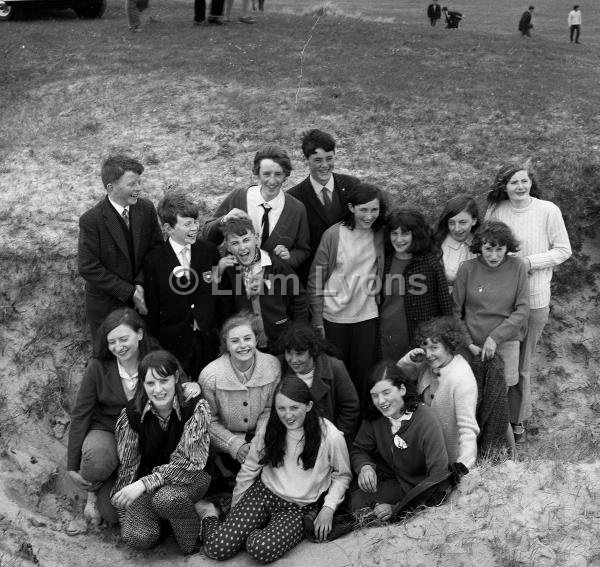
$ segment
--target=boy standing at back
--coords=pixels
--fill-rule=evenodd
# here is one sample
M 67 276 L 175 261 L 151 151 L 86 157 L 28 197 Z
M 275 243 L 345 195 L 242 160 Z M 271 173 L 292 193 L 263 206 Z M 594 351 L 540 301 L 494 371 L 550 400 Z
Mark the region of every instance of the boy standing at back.
M 183 194 L 168 194 L 158 203 L 158 214 L 168 241 L 148 254 L 145 264 L 146 297 L 148 309 L 148 330 L 153 336 L 157 337 L 162 347 L 174 354 L 192 380 L 196 380 L 204 366 L 216 358 L 218 353 L 216 330 L 218 326 L 216 299 L 212 294 L 213 269 L 219 264 L 220 255 L 215 244 L 197 238 L 199 227 L 198 220 L 199 208 Z
M 347 205 L 345 199 L 346 191 L 359 182 L 358 178 L 348 175 L 333 173 L 335 162 L 335 141 L 331 135 L 318 129 L 312 129 L 304 133 L 302 141 L 302 150 L 305 157 L 310 174 L 305 180 L 290 189 L 288 193 L 304 204 L 308 217 L 311 251 L 309 256 L 296 270 L 302 283 L 306 284 L 310 267 L 322 236 L 326 229 L 336 223 L 341 221 L 345 214 Z
M 145 168 L 139 161 L 124 155 L 114 155 L 105 160 L 101 170 L 101 178 L 108 195 L 79 218 L 78 264 L 79 273 L 86 280 L 86 313 L 94 345 L 98 328 L 106 316 L 117 308 L 135 307 L 142 316 L 147 314 L 144 289 L 143 265 L 146 254 L 163 241 L 155 208 L 151 202 L 138 196 L 141 190 L 140 177 Z

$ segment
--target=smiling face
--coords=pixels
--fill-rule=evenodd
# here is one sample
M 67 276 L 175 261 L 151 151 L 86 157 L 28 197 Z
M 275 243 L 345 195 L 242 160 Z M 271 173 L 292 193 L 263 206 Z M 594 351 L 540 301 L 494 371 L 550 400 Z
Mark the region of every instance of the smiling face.
M 244 265 L 248 265 L 252 263 L 256 254 L 256 251 L 259 246 L 260 241 L 260 237 L 249 230 L 246 234 L 240 236 L 240 235 L 231 234 L 226 237 L 226 246 L 229 253 L 233 255 L 240 264 Z
M 160 415 L 164 415 L 168 414 L 172 408 L 176 390 L 175 386 L 178 380 L 177 376 L 171 375 L 164 377 L 157 373 L 152 367 L 146 374 L 143 384 L 146 394 L 149 400 L 153 405 Z
M 139 343 L 142 339 L 143 335 L 143 330 L 136 331 L 127 325 L 121 324 L 110 331 L 107 335 L 107 342 L 109 351 L 123 364 L 130 362 L 137 362 L 139 353 Z
M 493 268 L 499 266 L 503 262 L 507 252 L 507 246 L 505 245 L 500 246 L 500 245 L 487 242 L 483 242 L 481 246 L 481 255 L 485 262 L 488 266 Z
M 261 160 L 258 173 L 258 177 L 261 188 L 261 195 L 266 201 L 270 201 L 278 195 L 286 178 L 286 175 L 282 167 L 277 163 L 271 159 L 266 158 Z
M 141 186 L 140 179 L 140 175 L 132 171 L 126 171 L 119 179 L 108 184 L 107 189 L 108 194 L 112 200 L 123 207 L 136 204 L 140 193 Z
M 453 355 L 442 342 L 433 341 L 429 338 L 424 342 L 420 346 L 425 352 L 427 362 L 431 369 L 439 369 L 445 366 L 453 359 Z
M 275 398 L 275 406 L 277 414 L 284 426 L 289 430 L 295 430 L 303 428 L 305 419 L 307 414 L 313 407 L 312 401 L 307 404 L 295 401 L 280 393 L 278 393 Z
M 404 385 L 399 388 L 386 378 L 376 383 L 370 390 L 370 394 L 374 405 L 385 417 L 397 419 L 402 415 L 405 409 L 404 398 L 406 394 L 406 389 Z
M 164 225 L 167 233 L 175 242 L 183 246 L 189 244 L 193 244 L 197 239 L 199 225 L 198 220 L 191 217 L 182 217 L 178 214 L 176 224 L 172 227 L 168 224 Z
M 369 230 L 377 219 L 380 211 L 380 206 L 379 199 L 374 199 L 366 203 L 354 205 L 348 204 L 349 210 L 353 213 L 355 222 L 355 228 L 361 230 Z
M 226 342 L 226 349 L 234 363 L 238 362 L 240 366 L 244 366 L 251 362 L 256 352 L 257 339 L 253 331 L 249 325 L 244 324 L 233 328 L 227 333 Z
M 471 234 L 471 230 L 478 221 L 469 213 L 465 209 L 456 215 L 448 219 L 448 226 L 449 234 L 458 242 L 465 242 Z
M 307 162 L 311 176 L 321 185 L 325 185 L 329 180 L 334 169 L 335 161 L 335 151 L 326 151 L 321 148 L 317 148 L 314 153 L 307 158 Z
M 408 259 L 412 257 L 412 253 L 409 251 L 412 245 L 413 239 L 412 231 L 404 231 L 400 226 L 398 228 L 390 232 L 390 241 L 395 252 L 396 257 L 399 259 Z
M 517 207 L 522 206 L 526 206 L 530 200 L 530 191 L 532 184 L 532 182 L 526 170 L 520 170 L 515 173 L 508 181 L 506 185 L 506 193 L 511 203 L 512 204 Z
M 288 364 L 296 374 L 305 374 L 311 371 L 315 365 L 314 359 L 309 350 L 299 351 L 291 349 L 285 351 L 285 358 Z

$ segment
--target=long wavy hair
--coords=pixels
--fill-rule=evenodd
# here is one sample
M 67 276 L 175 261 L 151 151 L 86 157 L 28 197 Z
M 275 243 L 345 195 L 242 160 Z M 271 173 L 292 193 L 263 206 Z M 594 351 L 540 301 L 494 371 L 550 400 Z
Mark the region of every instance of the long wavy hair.
M 415 369 L 409 365 L 403 365 L 399 367 L 393 360 L 385 360 L 375 366 L 368 379 L 368 387 L 369 391 L 380 381 L 387 380 L 393 385 L 399 388 L 404 385 L 406 392 L 404 399 L 404 403 L 406 411 L 411 412 L 415 410 L 421 401 L 417 389 L 417 382 L 418 378 Z M 382 416 L 381 411 L 375 407 L 372 399 L 370 398 L 365 418 L 369 421 L 373 421 Z
M 531 171 L 528 163 L 521 164 L 513 162 L 509 162 L 502 165 L 499 169 L 495 177 L 492 187 L 487 196 L 488 205 L 492 208 L 504 200 L 508 199 L 506 188 L 508 181 L 519 171 L 525 170 L 531 180 L 530 196 L 538 198 L 541 198 L 541 193 L 534 175 Z
M 476 202 L 472 196 L 464 194 L 459 194 L 448 200 L 438 220 L 435 230 L 435 240 L 440 247 L 446 237 L 449 233 L 448 223 L 450 219 L 464 211 L 468 213 L 472 218 L 476 220 L 476 224 L 471 229 L 472 234 L 478 230 L 480 223 L 480 217 L 478 208 Z
M 439 256 L 439 250 L 435 243 L 433 232 L 423 214 L 417 210 L 409 207 L 403 207 L 392 210 L 389 215 L 386 226 L 385 234 L 386 256 L 390 256 L 395 253 L 390 241 L 390 233 L 400 228 L 405 232 L 412 232 L 412 242 L 408 251 L 415 256 L 424 255 L 429 253 Z
M 143 320 L 137 312 L 130 308 L 121 308 L 112 312 L 105 318 L 100 327 L 97 336 L 96 346 L 97 358 L 106 361 L 114 359 L 114 355 L 110 351 L 108 347 L 107 335 L 113 330 L 121 325 L 125 325 L 135 332 L 142 331 L 142 338 L 139 342 L 139 349 L 138 360 L 141 360 L 145 355 L 154 350 L 160 348 L 158 342 L 148 334 Z
M 323 433 L 320 415 L 307 385 L 299 378 L 295 376 L 286 376 L 278 385 L 275 391 L 274 401 L 266 428 L 265 437 L 265 445 L 259 463 L 263 465 L 270 465 L 275 468 L 283 465 L 285 454 L 287 429 L 277 414 L 276 405 L 277 394 L 281 394 L 298 403 L 307 404 L 313 402 L 311 410 L 306 414 L 303 427 L 304 431 L 304 445 L 302 453 L 298 458 L 298 463 L 305 471 L 314 467 L 322 439 Z

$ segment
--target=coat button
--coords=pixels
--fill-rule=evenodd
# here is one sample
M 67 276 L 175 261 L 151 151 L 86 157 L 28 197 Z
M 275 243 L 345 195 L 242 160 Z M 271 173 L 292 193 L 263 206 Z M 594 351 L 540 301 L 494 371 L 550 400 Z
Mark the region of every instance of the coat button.
M 248 402 L 246 401 L 244 401 L 243 404 L 243 406 L 248 406 Z
M 246 418 L 243 419 L 244 423 L 248 423 L 248 419 Z
M 191 304 L 191 308 L 194 309 L 195 308 L 195 304 Z

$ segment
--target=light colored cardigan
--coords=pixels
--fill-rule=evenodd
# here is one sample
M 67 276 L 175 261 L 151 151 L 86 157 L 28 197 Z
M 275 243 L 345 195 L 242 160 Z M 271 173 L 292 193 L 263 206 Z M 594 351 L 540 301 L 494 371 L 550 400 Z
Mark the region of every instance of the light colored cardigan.
M 232 366 L 229 354 L 223 354 L 204 368 L 199 377 L 203 397 L 207 400 L 211 411 L 211 422 L 209 428 L 210 440 L 213 447 L 219 451 L 229 453 L 234 459 L 239 449 L 246 443 L 245 436 L 247 432 L 255 432 L 262 423 L 267 423 L 273 401 L 275 389 L 280 379 L 281 372 L 279 360 L 274 356 L 257 351 L 254 370 L 250 379 L 245 385 L 240 382 Z

